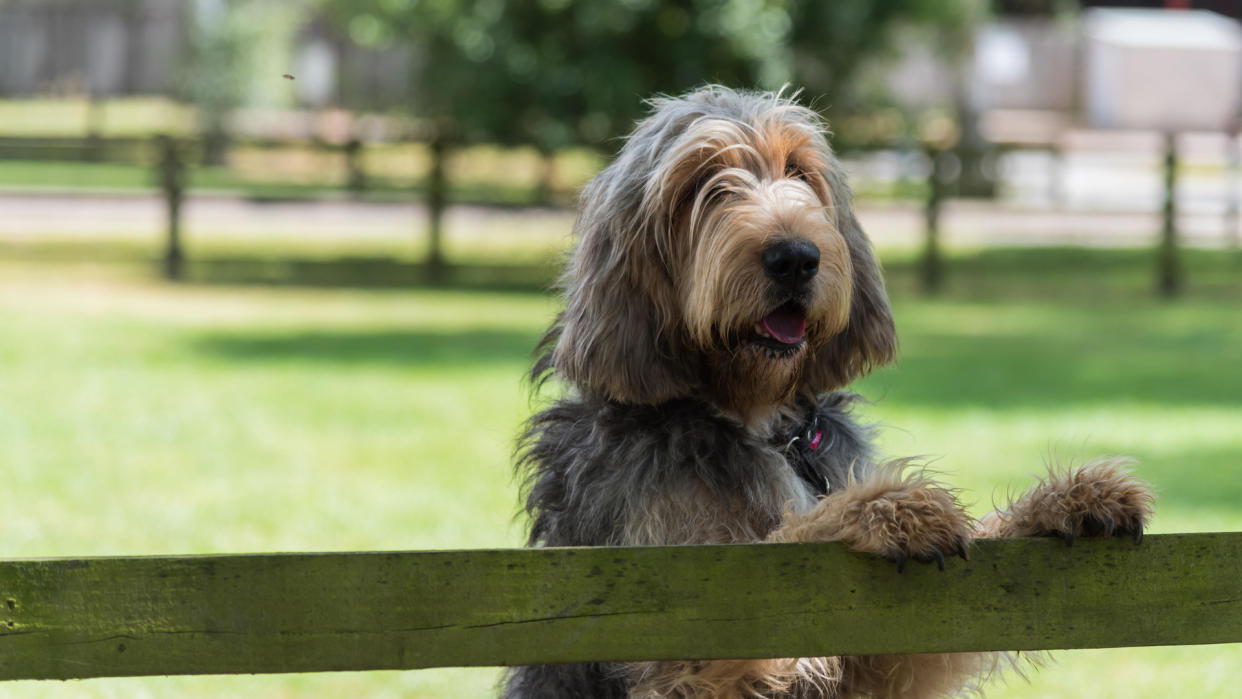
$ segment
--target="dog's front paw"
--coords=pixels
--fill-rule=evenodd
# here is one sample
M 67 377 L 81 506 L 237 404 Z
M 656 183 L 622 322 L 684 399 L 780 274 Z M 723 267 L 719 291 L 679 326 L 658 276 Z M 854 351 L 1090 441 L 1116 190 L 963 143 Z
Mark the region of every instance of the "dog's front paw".
M 1103 458 L 1066 472 L 1050 471 L 1050 475 L 1012 504 L 1008 512 L 1000 515 L 1001 524 L 1007 536 L 1054 536 L 1063 538 L 1069 546 L 1079 537 L 1094 537 L 1129 536 L 1139 543 L 1152 515 L 1155 493 L 1150 484 L 1134 476 L 1128 469 L 1134 461 L 1124 458 Z
M 895 562 L 900 573 L 909 559 L 925 563 L 935 562 L 943 571 L 946 557 L 955 555 L 967 559 L 974 523 L 961 507 L 954 492 L 938 484 L 922 471 L 903 472 L 906 462 L 896 462 L 878 469 L 863 481 L 849 484 L 845 489 L 826 498 L 806 515 L 791 517 L 778 533 L 778 541 L 844 541 L 854 550 L 883 556 Z

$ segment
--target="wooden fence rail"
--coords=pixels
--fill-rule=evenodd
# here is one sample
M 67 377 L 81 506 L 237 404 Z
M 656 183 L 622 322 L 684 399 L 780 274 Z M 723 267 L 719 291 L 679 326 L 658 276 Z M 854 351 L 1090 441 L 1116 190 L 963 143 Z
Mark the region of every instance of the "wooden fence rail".
M 747 657 L 1219 643 L 1242 641 L 1242 533 L 1149 536 L 1138 546 L 1128 540 L 1077 541 L 1072 548 L 1052 539 L 982 540 L 974 543 L 970 562 L 952 559 L 944 571 L 912 563 L 901 575 L 886 561 L 849 552 L 839 544 L 348 553 L 18 560 L 0 562 L 0 679 L 395 669 L 612 660 Z

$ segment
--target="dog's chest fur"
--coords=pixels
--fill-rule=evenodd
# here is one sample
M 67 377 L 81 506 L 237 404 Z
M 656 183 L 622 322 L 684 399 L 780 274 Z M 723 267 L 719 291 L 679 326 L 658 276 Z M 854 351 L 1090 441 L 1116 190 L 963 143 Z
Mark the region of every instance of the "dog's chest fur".
M 564 399 L 533 418 L 520 453 L 529 477 L 527 507 L 533 519 L 530 543 L 556 546 L 721 543 L 763 540 L 779 523 L 785 510 L 802 511 L 831 488 L 842 488 L 850 474 L 861 477 L 870 464 L 867 434 L 847 415 L 853 395 L 835 391 L 779 417 L 763 433 L 749 429 L 704 403 L 687 399 L 654 406 L 627 405 L 587 396 Z

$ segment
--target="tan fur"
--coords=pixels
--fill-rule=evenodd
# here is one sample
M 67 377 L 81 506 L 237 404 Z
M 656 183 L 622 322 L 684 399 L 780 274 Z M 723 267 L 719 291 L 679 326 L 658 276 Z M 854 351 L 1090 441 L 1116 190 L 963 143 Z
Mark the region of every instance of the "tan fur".
M 1005 659 L 1003 655 L 990 653 L 944 653 L 936 654 L 852 656 L 842 658 L 841 696 L 874 697 L 912 699 L 930 699 L 949 695 L 979 692 L 981 683 L 987 679 Z
M 815 688 L 820 696 L 835 696 L 840 688 L 841 658 L 780 659 L 696 661 L 677 661 L 633 664 L 631 668 L 637 682 L 629 695 L 634 699 L 763 699 L 787 693 L 795 682 Z
M 1110 536 L 1116 533 L 1140 537 L 1147 526 L 1153 512 L 1155 493 L 1149 484 L 1129 472 L 1135 461 L 1124 457 L 1103 457 L 1075 469 L 1049 467 L 1047 476 L 1005 508 L 991 513 L 981 521 L 978 532 L 981 537 L 1061 536 L 1069 540 L 1083 536 Z
M 755 410 L 787 400 L 801 384 L 803 356 L 777 363 L 756 355 L 752 347 L 723 353 L 717 347 L 720 341 L 745 333 L 771 309 L 768 278 L 755 262 L 773 238 L 788 237 L 810 241 L 820 252 L 820 270 L 814 281 L 813 302 L 807 306 L 808 347 L 821 347 L 847 325 L 854 281 L 850 252 L 835 222 L 836 205 L 823 178 L 804 174 L 825 165 L 808 133 L 791 125 L 772 126 L 772 131 L 723 120 L 703 120 L 683 134 L 662 177 L 654 180 L 655 202 L 677 214 L 665 223 L 670 236 L 663 247 L 674 269 L 674 290 L 681 299 L 680 314 L 690 343 L 707 353 L 718 401 L 752 423 Z
M 865 481 L 849 483 L 844 490 L 827 496 L 809 513 L 787 515 L 783 526 L 770 536 L 768 540 L 779 542 L 844 541 L 854 550 L 891 557 L 924 558 L 939 552 L 966 552 L 974 527 L 973 521 L 961 508 L 954 492 L 936 483 L 925 470 L 907 470 L 910 460 L 900 460 L 878 467 Z
M 681 282 L 686 325 L 695 342 L 704 347 L 711 346 L 713 327 L 729 332 L 747 328 L 768 310 L 767 279 L 755 263 L 764 245 L 776 237 L 799 237 L 814 243 L 821 253 L 821 270 L 815 281 L 815 303 L 809 307 L 808 323 L 823 340 L 837 334 L 847 322 L 854 274 L 847 247 L 833 220 L 836 204 L 822 182 L 784 176 L 787 162 L 818 162 L 805 134 L 796 139 L 766 138 L 763 130 L 754 132 L 738 127 L 725 129 L 709 122 L 701 127 L 703 131 L 723 130 L 741 139 L 715 158 L 689 169 L 688 176 L 708 176 L 698 189 L 685 230 L 677 236 L 683 268 L 677 278 Z M 667 186 L 685 188 L 694 186 L 694 179 Z M 697 129 L 684 136 L 691 141 L 702 137 Z M 811 152 L 800 155 L 798 147 Z

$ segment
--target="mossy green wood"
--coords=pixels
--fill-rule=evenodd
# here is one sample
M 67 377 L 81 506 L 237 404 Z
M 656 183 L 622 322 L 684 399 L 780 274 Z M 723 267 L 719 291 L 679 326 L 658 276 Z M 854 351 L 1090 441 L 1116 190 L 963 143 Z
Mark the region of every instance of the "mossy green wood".
M 982 540 L 973 545 L 970 562 L 950 559 L 944 572 L 912 562 L 901 575 L 888 561 L 849 552 L 839 544 L 300 554 L 0 561 L 0 678 L 72 678 L 166 674 L 299 672 L 587 661 L 1063 648 L 1242 642 L 1242 534 L 1150 535 L 1139 546 L 1128 540 L 1077 541 L 1072 548 L 1054 539 Z

